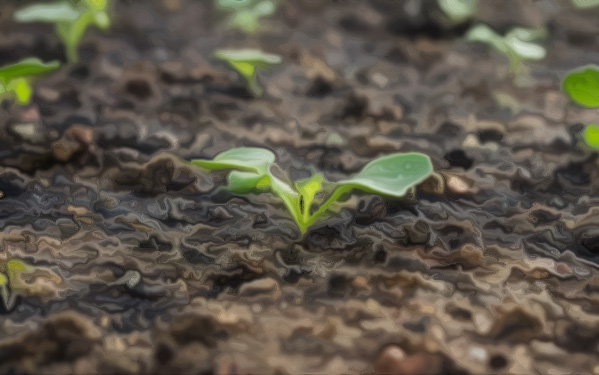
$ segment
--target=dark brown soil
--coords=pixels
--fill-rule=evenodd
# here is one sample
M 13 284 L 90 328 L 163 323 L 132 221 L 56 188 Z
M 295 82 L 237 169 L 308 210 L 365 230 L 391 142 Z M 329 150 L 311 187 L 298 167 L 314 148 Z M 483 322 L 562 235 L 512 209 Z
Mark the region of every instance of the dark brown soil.
M 449 25 L 432 1 L 287 0 L 254 37 L 223 29 L 209 1 L 180 0 L 115 1 L 113 26 L 107 34 L 91 29 L 79 49 L 82 60 L 36 82 L 33 104 L 21 108 L 5 100 L 0 111 L 0 272 L 12 258 L 29 265 L 0 312 L 0 373 L 282 374 L 387 373 L 468 374 L 599 373 L 599 155 L 580 146 L 578 135 L 584 123 L 599 121 L 598 111 L 576 107 L 559 89 L 566 70 L 599 60 L 599 8 L 579 12 L 566 1 L 511 2 L 483 1 L 477 19 L 501 31 L 515 25 L 548 27 L 547 59 L 526 65 L 527 71 L 516 80 L 508 73 L 509 61 L 485 45 L 465 43 L 463 36 L 470 24 Z M 186 165 L 181 159 L 209 158 L 224 150 L 245 145 L 273 149 L 282 169 L 296 179 L 319 169 L 332 181 L 350 175 L 371 159 L 391 152 L 416 151 L 431 155 L 437 174 L 402 200 L 356 193 L 337 215 L 312 227 L 303 239 L 279 200 L 267 194 L 239 196 L 218 189 L 224 182 L 225 173 L 206 173 Z M 28 56 L 64 60 L 64 52 L 50 25 L 12 23 L 10 13 L 27 2 L 7 1 L 0 4 L 0 66 Z M 282 56 L 284 63 L 259 77 L 266 95 L 251 99 L 239 77 L 209 55 L 217 48 L 256 47 Z

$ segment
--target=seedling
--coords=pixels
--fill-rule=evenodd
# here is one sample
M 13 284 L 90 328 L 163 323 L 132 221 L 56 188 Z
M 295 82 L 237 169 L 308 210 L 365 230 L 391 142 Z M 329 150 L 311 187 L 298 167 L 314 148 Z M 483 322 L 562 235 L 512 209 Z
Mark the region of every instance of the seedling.
M 591 7 L 599 6 L 599 0 L 572 0 L 573 5 L 577 8 L 580 9 L 593 8 Z
M 246 82 L 249 92 L 255 97 L 260 97 L 263 93 L 263 89 L 259 84 L 257 78 L 258 69 L 266 70 L 273 66 L 282 62 L 281 56 L 265 53 L 259 50 L 251 49 L 241 49 L 239 50 L 219 50 L 214 53 L 214 57 L 227 62 Z
M 36 58 L 28 58 L 14 64 L 0 67 L 0 101 L 7 98 L 15 98 L 18 104 L 29 104 L 33 90 L 31 84 L 32 76 L 44 74 L 54 70 L 60 67 L 59 61 L 54 61 L 46 63 Z
M 474 16 L 474 15 L 478 9 L 478 0 L 438 0 L 438 4 L 440 8 L 445 14 L 449 20 L 455 23 L 459 23 L 465 21 L 470 18 Z
M 82 0 L 74 1 L 64 0 L 59 2 L 47 3 L 38 3 L 19 10 L 14 15 L 15 20 L 22 22 L 46 22 L 55 24 L 56 33 L 59 37 L 65 46 L 67 57 L 70 62 L 76 62 L 78 59 L 77 48 L 87 29 L 93 25 L 103 30 L 107 30 L 110 25 L 110 20 L 108 14 L 109 0 Z
M 527 60 L 542 60 L 546 55 L 546 49 L 535 42 L 545 37 L 546 33 L 543 29 L 529 29 L 517 27 L 513 28 L 503 36 L 498 34 L 485 24 L 479 24 L 471 28 L 466 35 L 466 40 L 482 42 L 491 45 L 498 51 L 506 55 L 510 61 L 510 72 L 517 74 L 520 62 Z
M 599 108 L 599 66 L 591 65 L 568 72 L 562 83 L 562 87 L 565 93 L 575 102 L 581 106 L 587 108 Z M 584 142 L 590 147 L 599 150 L 599 125 L 595 124 L 588 124 L 582 134 Z
M 12 303 L 12 295 L 10 291 L 26 289 L 26 286 L 20 281 L 20 274 L 24 272 L 29 272 L 32 270 L 30 266 L 19 259 L 13 258 L 7 261 L 2 268 L 4 272 L 0 272 L 0 297 L 2 300 L 6 309 L 10 307 Z
M 224 12 L 231 13 L 227 21 L 226 27 L 230 29 L 239 29 L 248 34 L 251 34 L 260 29 L 260 18 L 272 15 L 276 11 L 277 1 L 271 0 L 215 0 L 215 8 Z
M 211 160 L 195 159 L 189 163 L 207 170 L 233 169 L 228 176 L 228 190 L 236 193 L 261 192 L 269 190 L 281 199 L 301 231 L 302 235 L 306 233 L 307 228 L 325 216 L 329 208 L 343 196 L 355 189 L 390 197 L 402 197 L 410 188 L 423 181 L 434 172 L 429 156 L 418 153 L 399 153 L 380 157 L 366 164 L 359 173 L 350 178 L 336 182 L 326 181 L 322 174 L 317 173 L 308 178 L 290 184 L 273 175 L 271 170 L 275 163 L 275 155 L 267 149 L 246 147 L 227 150 L 219 154 Z

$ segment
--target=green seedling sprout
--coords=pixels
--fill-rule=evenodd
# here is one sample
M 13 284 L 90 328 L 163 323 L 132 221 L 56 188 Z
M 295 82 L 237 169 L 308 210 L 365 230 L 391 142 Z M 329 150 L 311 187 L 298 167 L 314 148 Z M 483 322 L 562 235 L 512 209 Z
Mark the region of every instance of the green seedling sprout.
M 10 307 L 12 298 L 11 291 L 14 290 L 22 290 L 26 289 L 26 285 L 23 284 L 20 279 L 20 274 L 24 272 L 29 272 L 33 269 L 24 262 L 15 258 L 10 258 L 3 266 L 3 272 L 0 272 L 0 297 L 2 300 L 6 309 Z
M 255 97 L 260 97 L 263 93 L 263 89 L 259 84 L 257 78 L 258 69 L 266 70 L 273 66 L 282 63 L 281 57 L 277 55 L 265 53 L 259 50 L 251 49 L 241 49 L 239 50 L 219 50 L 214 53 L 215 58 L 225 61 L 246 81 L 249 92 Z
M 442 10 L 449 20 L 455 23 L 459 23 L 468 20 L 474 16 L 478 9 L 478 0 L 438 0 L 438 4 L 440 9 Z
M 599 66 L 594 65 L 590 65 L 577 69 L 573 70 L 567 73 L 562 83 L 563 91 L 575 102 L 579 105 L 586 108 L 599 108 Z M 587 124 L 582 134 L 583 141 L 590 147 L 599 150 L 599 125 L 595 124 Z
M 577 8 L 580 9 L 584 9 L 591 8 L 597 6 L 599 6 L 599 0 L 572 0 L 573 5 Z
M 28 58 L 11 65 L 0 67 L 0 101 L 7 98 L 14 98 L 18 104 L 25 105 L 29 103 L 33 92 L 33 89 L 31 85 L 32 77 L 50 72 L 60 67 L 59 61 L 54 61 L 45 63 L 36 58 Z
M 303 235 L 311 225 L 323 218 L 334 203 L 354 189 L 384 196 L 401 197 L 412 187 L 423 181 L 433 173 L 432 164 L 428 156 L 420 153 L 399 153 L 380 157 L 366 164 L 359 173 L 350 178 L 336 182 L 328 182 L 321 174 L 317 173 L 308 178 L 290 184 L 272 174 L 271 169 L 275 164 L 275 155 L 267 149 L 246 147 L 227 150 L 219 154 L 211 160 L 198 159 L 192 160 L 189 164 L 208 170 L 233 169 L 228 176 L 228 190 L 235 193 L 264 192 L 269 190 L 282 200 Z
M 67 57 L 70 62 L 76 62 L 78 59 L 77 48 L 87 29 L 93 25 L 103 30 L 107 30 L 110 25 L 110 20 L 108 14 L 109 0 L 80 0 L 76 2 L 67 0 L 57 2 L 33 4 L 14 13 L 14 20 L 21 22 L 46 22 L 55 24 L 56 33 L 59 37 L 65 46 Z
M 272 15 L 276 11 L 277 1 L 271 0 L 215 0 L 215 8 L 220 11 L 225 12 L 230 14 L 227 21 L 226 27 L 230 29 L 239 29 L 248 34 L 252 34 L 260 29 L 260 19 L 264 17 Z
M 506 55 L 510 61 L 510 72 L 517 74 L 519 65 L 522 61 L 527 60 L 535 61 L 542 60 L 546 55 L 546 49 L 536 42 L 546 36 L 546 32 L 541 29 L 530 29 L 517 27 L 513 28 L 503 36 L 498 34 L 485 24 L 477 24 L 469 30 L 466 36 L 466 41 L 477 42 L 482 42 L 491 45 L 498 51 Z

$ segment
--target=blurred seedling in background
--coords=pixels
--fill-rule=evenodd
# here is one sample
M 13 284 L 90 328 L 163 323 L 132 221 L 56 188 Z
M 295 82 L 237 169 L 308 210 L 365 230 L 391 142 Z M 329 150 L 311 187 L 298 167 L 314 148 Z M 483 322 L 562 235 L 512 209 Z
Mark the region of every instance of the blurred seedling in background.
M 211 160 L 196 159 L 191 161 L 192 165 L 208 170 L 233 169 L 228 176 L 228 190 L 235 193 L 264 192 L 269 190 L 282 200 L 303 235 L 309 227 L 327 214 L 329 207 L 354 189 L 376 194 L 398 198 L 404 196 L 408 190 L 423 181 L 433 173 L 432 163 L 427 155 L 416 153 L 399 153 L 380 157 L 366 164 L 359 173 L 350 178 L 336 182 L 327 182 L 321 173 L 315 173 L 309 178 L 289 183 L 272 174 L 272 170 L 275 165 L 275 155 L 268 149 L 244 147 L 227 150 L 219 154 Z
M 255 97 L 260 97 L 263 93 L 263 88 L 259 85 L 257 77 L 258 70 L 267 70 L 273 66 L 282 63 L 281 57 L 277 55 L 265 53 L 259 50 L 250 49 L 228 50 L 223 50 L 215 51 L 214 57 L 226 62 L 246 81 L 249 92 Z
M 573 5 L 577 8 L 580 9 L 585 9 L 594 7 L 599 6 L 599 0 L 572 0 Z
M 20 278 L 21 273 L 31 271 L 31 267 L 21 260 L 15 258 L 11 258 L 7 262 L 0 266 L 0 297 L 2 299 L 4 306 L 8 311 L 14 301 L 13 294 L 10 292 L 22 289 L 25 287 Z
M 93 25 L 103 30 L 107 30 L 110 25 L 110 19 L 108 15 L 109 0 L 80 0 L 76 1 L 64 0 L 64 1 L 45 3 L 36 3 L 15 12 L 14 19 L 19 22 L 45 22 L 55 24 L 56 33 L 64 44 L 66 51 L 67 59 L 71 62 L 76 62 L 78 58 L 77 48 L 87 29 Z
M 478 9 L 479 0 L 438 0 L 439 7 L 444 13 L 451 22 L 456 23 L 460 23 L 465 21 L 473 17 L 476 13 Z
M 472 42 L 482 42 L 490 45 L 500 52 L 506 55 L 510 61 L 510 72 L 516 77 L 523 72 L 521 62 L 526 60 L 535 61 L 544 59 L 546 55 L 546 49 L 541 45 L 536 43 L 546 37 L 546 31 L 542 29 L 530 29 L 518 27 L 513 28 L 504 35 L 506 36 L 501 36 L 485 24 L 477 24 L 470 29 L 466 35 L 466 40 Z
M 238 29 L 248 34 L 253 34 L 261 28 L 260 19 L 272 15 L 277 10 L 278 1 L 272 0 L 215 0 L 215 8 L 220 11 L 229 14 L 227 20 L 226 27 L 229 29 Z
M 58 61 L 54 61 L 45 63 L 36 58 L 28 58 L 14 64 L 0 67 L 0 101 L 9 98 L 14 98 L 18 104 L 26 105 L 30 102 L 33 91 L 32 84 L 33 76 L 41 75 L 57 69 L 61 66 Z
M 583 67 L 573 70 L 567 73 L 562 83 L 562 87 L 565 93 L 575 102 L 579 105 L 586 108 L 599 108 L 599 66 L 593 65 Z M 595 124 L 587 124 L 582 134 L 582 138 L 587 145 L 594 149 L 599 150 L 599 125 Z

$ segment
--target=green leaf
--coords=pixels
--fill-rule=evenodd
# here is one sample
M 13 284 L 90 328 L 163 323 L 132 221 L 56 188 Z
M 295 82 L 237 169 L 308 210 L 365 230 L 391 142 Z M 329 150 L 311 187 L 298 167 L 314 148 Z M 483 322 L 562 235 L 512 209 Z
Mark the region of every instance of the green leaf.
M 595 124 L 588 124 L 585 128 L 582 135 L 583 135 L 583 139 L 586 144 L 591 147 L 595 149 L 599 150 L 599 125 Z
M 512 28 L 504 37 L 498 34 L 485 24 L 478 24 L 469 30 L 466 36 L 466 41 L 476 41 L 489 44 L 499 51 L 507 55 L 512 60 L 542 60 L 546 55 L 546 48 L 534 42 L 545 37 L 546 33 L 543 29 Z
M 544 38 L 546 34 L 544 30 L 538 29 L 512 28 L 505 36 L 504 40 L 508 48 L 519 58 L 525 60 L 540 60 L 546 57 L 546 49 L 542 46 L 533 42 L 535 41 Z
M 403 196 L 409 188 L 425 180 L 433 171 L 432 164 L 430 158 L 426 155 L 418 153 L 404 153 L 402 154 L 394 154 L 378 158 L 370 162 L 356 175 L 349 179 L 340 181 L 339 180 L 338 184 L 354 188 L 358 188 L 367 192 L 397 197 Z
M 599 107 L 599 67 L 592 65 L 571 71 L 567 74 L 562 83 L 563 90 L 570 98 L 580 105 L 587 108 L 595 108 Z
M 269 150 L 261 148 L 245 147 L 241 147 L 228 150 L 220 153 L 211 160 L 197 159 L 192 160 L 191 164 L 195 165 L 202 168 L 210 170 L 221 169 L 236 169 L 253 172 L 261 175 L 265 174 L 270 166 L 275 160 L 275 155 Z
M 441 9 L 447 16 L 451 21 L 456 22 L 461 22 L 466 20 L 471 17 L 476 13 L 478 6 L 478 0 L 438 0 L 438 4 Z
M 251 49 L 242 49 L 238 50 L 219 50 L 214 53 L 214 57 L 215 57 L 226 62 L 246 80 L 249 91 L 256 97 L 260 97 L 264 91 L 259 84 L 256 77 L 256 72 L 258 68 L 263 69 L 267 69 L 273 65 L 281 63 L 282 60 L 280 56 L 272 54 L 265 53 L 259 50 Z
M 591 8 L 592 7 L 599 6 L 599 0 L 572 0 L 572 2 L 576 8 L 581 9 Z
M 255 32 L 260 26 L 259 19 L 266 16 L 273 14 L 276 8 L 273 1 L 267 0 L 258 3 L 253 7 L 249 7 L 236 10 L 234 14 L 230 18 L 227 24 L 228 28 L 237 28 L 249 34 Z
M 32 88 L 28 81 L 24 78 L 19 78 L 12 81 L 14 85 L 13 91 L 14 89 L 16 99 L 19 104 L 29 104 L 32 94 Z
M 53 23 L 62 22 L 72 22 L 80 17 L 80 11 L 69 1 L 61 1 L 63 2 L 49 3 L 38 3 L 16 11 L 13 16 L 16 21 L 21 22 L 49 22 Z
M 36 58 L 27 58 L 14 64 L 6 66 L 0 68 L 0 81 L 7 83 L 13 79 L 18 78 L 36 75 L 39 75 L 50 72 L 60 67 L 60 63 L 57 61 L 52 61 L 47 64 Z
M 84 0 L 85 5 L 90 9 L 94 11 L 102 11 L 106 9 L 108 5 L 108 1 L 106 0 Z
M 256 49 L 249 49 L 229 50 L 223 49 L 215 52 L 214 56 L 219 59 L 229 62 L 239 62 L 253 65 L 262 69 L 267 69 L 272 66 L 280 63 L 283 61 L 279 55 L 265 53 Z
M 215 7 L 220 10 L 234 10 L 232 11 L 243 9 L 249 7 L 253 2 L 253 0 L 217 0 L 215 3 Z
M 268 188 L 269 184 L 269 180 L 266 174 L 261 174 L 253 172 L 233 170 L 229 173 L 228 178 L 228 190 L 237 193 L 246 193 L 255 189 L 260 189 L 262 190 Z

